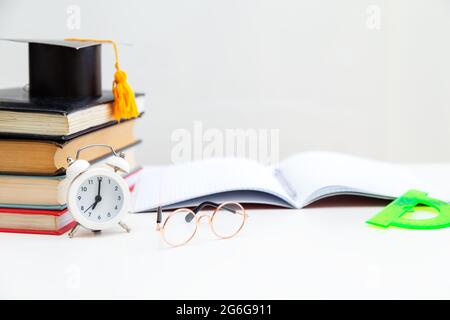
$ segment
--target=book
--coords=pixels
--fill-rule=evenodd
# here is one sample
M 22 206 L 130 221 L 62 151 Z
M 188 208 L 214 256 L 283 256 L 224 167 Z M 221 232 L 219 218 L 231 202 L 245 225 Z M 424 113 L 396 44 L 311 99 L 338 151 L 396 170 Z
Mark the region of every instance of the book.
M 0 232 L 33 234 L 56 235 L 60 235 L 65 233 L 75 226 L 75 221 L 65 205 L 55 206 L 25 205 L 7 206 L 0 204 Z M 124 177 L 128 185 L 131 193 L 132 192 L 142 167 L 138 167 L 128 174 L 125 174 Z M 34 191 L 39 197 L 45 194 L 33 185 L 28 188 L 28 195 L 32 195 Z M 35 179 L 40 179 L 43 177 L 31 177 Z M 18 191 L 12 189 L 9 193 Z M 50 177 L 54 179 L 55 177 Z
M 401 195 L 409 189 L 417 189 L 430 192 L 439 198 L 445 196 L 445 188 L 439 188 L 404 165 L 387 163 L 353 156 L 329 152 L 304 152 L 293 156 L 275 165 L 265 166 L 254 161 L 234 158 L 222 159 L 212 159 L 167 166 L 155 166 L 145 167 L 135 188 L 133 199 L 133 212 L 153 211 L 159 206 L 166 208 L 191 207 L 206 201 L 220 202 L 231 201 L 246 203 L 273 205 L 290 208 L 301 208 L 327 197 L 342 195 L 352 195 L 385 199 L 392 199 Z
M 117 123 L 113 116 L 113 104 L 114 98 L 111 92 L 105 90 L 100 97 L 90 98 L 30 98 L 29 93 L 21 88 L 0 89 L 0 137 L 11 136 L 15 138 L 35 138 L 60 141 L 69 140 L 81 134 L 97 130 L 101 128 L 113 125 Z M 144 112 L 144 94 L 136 93 L 136 102 L 140 113 Z
M 67 209 L 59 210 L 47 210 L 25 209 L 4 208 L 0 208 L 0 232 L 36 234 L 57 235 L 63 234 L 75 226 L 75 222 Z
M 110 145 L 118 150 L 138 143 L 140 141 L 135 138 L 133 130 L 136 120 L 130 120 L 82 135 L 67 141 L 36 140 L 14 139 L 16 138 L 8 139 L 6 138 L 0 139 L 0 150 L 2 150 L 2 157 L 0 157 L 0 173 L 38 175 L 56 175 L 64 173 L 67 166 L 67 156 L 75 158 L 77 150 L 81 147 L 94 143 L 98 143 Z M 91 148 L 83 152 L 82 157 L 89 161 L 95 160 L 107 155 L 111 152 L 104 148 Z
M 66 207 L 66 198 L 59 193 L 59 188 L 66 175 L 54 176 L 36 176 L 14 175 L 0 175 L 0 207 L 40 209 L 45 210 L 60 210 Z M 130 189 L 133 189 L 142 168 L 136 161 L 134 148 L 124 151 L 125 157 L 131 168 L 130 173 L 121 175 L 126 179 Z M 102 167 L 111 168 L 106 165 L 107 157 L 92 164 L 92 167 Z

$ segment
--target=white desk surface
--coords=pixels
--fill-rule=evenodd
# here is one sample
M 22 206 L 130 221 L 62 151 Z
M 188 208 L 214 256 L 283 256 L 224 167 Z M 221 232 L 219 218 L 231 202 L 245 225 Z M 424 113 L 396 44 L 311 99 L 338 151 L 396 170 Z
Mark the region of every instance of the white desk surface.
M 380 203 L 353 203 L 335 206 L 323 205 L 300 210 L 268 209 L 249 210 L 250 218 L 243 232 L 236 238 L 228 240 L 216 240 L 204 220 L 195 239 L 188 246 L 166 249 L 155 230 L 155 214 L 129 215 L 126 221 L 133 229 L 129 235 L 118 228 L 96 236 L 86 231 L 79 231 L 76 238 L 12 234 L 0 234 L 1 267 L 0 272 L 0 298 L 49 298 L 64 299 L 81 298 L 218 299 L 388 298 L 450 298 L 450 279 L 447 275 L 450 268 L 450 229 L 419 231 L 396 229 L 383 230 L 370 227 L 364 222 L 381 208 Z

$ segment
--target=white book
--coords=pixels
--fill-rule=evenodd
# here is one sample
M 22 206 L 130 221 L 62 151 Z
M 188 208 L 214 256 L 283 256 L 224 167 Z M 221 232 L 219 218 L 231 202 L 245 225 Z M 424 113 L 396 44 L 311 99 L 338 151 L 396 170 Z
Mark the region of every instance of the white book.
M 151 211 L 158 207 L 171 208 L 195 206 L 206 200 L 217 202 L 234 201 L 245 203 L 266 204 L 292 208 L 301 208 L 326 197 L 341 195 L 355 195 L 385 199 L 394 199 L 410 189 L 420 189 L 438 197 L 447 196 L 442 183 L 439 191 L 427 178 L 426 166 L 409 166 L 384 162 L 330 152 L 304 152 L 293 156 L 273 166 L 265 166 L 255 161 L 236 158 L 210 159 L 173 165 L 145 167 L 136 186 L 133 201 L 133 212 L 142 212 Z M 446 173 L 450 172 L 450 166 L 441 166 L 439 170 Z

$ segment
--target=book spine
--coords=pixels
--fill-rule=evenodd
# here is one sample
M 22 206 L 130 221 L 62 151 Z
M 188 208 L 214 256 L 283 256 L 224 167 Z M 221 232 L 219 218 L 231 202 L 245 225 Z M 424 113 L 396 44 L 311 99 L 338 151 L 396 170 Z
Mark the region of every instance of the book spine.
M 76 223 L 74 220 L 63 227 L 59 229 L 54 231 L 46 230 L 21 229 L 0 228 L 0 232 L 5 233 L 14 233 L 29 234 L 50 235 L 61 235 L 65 233 L 74 227 Z

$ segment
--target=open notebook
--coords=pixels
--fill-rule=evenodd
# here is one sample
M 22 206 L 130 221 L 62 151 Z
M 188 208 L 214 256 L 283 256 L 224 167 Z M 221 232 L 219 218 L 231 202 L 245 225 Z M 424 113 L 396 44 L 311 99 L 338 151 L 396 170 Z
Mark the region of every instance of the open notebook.
M 233 158 L 211 159 L 177 165 L 145 167 L 136 187 L 133 202 L 134 212 L 143 212 L 153 210 L 160 205 L 166 208 L 172 208 L 196 205 L 206 200 L 218 202 L 235 201 L 246 203 L 267 204 L 293 208 L 300 208 L 326 197 L 341 195 L 357 195 L 377 198 L 392 199 L 413 188 L 431 192 L 432 195 L 446 198 L 446 194 L 438 191 L 425 179 L 421 179 L 408 167 L 398 164 L 392 164 L 346 155 L 328 152 L 304 152 L 291 157 L 274 166 L 266 166 L 250 160 Z

